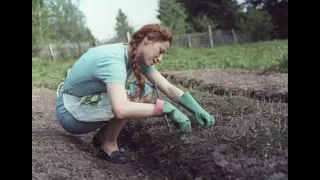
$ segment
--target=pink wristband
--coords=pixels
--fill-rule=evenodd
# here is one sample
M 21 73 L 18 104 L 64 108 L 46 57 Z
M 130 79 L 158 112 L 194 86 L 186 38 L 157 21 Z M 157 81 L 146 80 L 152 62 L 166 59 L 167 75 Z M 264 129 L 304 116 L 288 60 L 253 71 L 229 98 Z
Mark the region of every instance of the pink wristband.
M 157 99 L 155 103 L 155 107 L 153 111 L 153 115 L 156 116 L 161 116 L 163 114 L 163 110 L 164 102 L 166 101 L 159 99 Z

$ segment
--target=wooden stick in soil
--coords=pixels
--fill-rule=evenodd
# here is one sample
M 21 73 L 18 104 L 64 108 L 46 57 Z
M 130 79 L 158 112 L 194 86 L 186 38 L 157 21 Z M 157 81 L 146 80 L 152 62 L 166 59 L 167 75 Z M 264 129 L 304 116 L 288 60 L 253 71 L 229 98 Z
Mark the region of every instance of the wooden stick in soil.
M 169 120 L 168 120 L 166 115 L 163 115 L 164 119 L 165 122 L 170 133 L 172 133 L 169 123 Z M 155 89 L 157 98 L 159 99 L 159 95 L 158 88 L 156 84 L 154 84 Z

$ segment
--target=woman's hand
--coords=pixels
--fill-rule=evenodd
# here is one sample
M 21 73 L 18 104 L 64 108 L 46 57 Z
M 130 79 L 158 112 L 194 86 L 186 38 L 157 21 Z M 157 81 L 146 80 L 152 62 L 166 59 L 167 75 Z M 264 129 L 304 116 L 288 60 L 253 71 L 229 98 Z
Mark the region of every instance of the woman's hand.
M 156 106 L 154 112 L 154 114 L 159 116 L 162 115 L 167 115 L 168 118 L 173 121 L 176 126 L 184 133 L 191 132 L 191 123 L 189 118 L 183 113 L 170 103 L 166 101 L 158 99 L 157 98 L 155 105 Z
M 185 92 L 173 85 L 157 71 L 153 72 L 145 75 L 149 81 L 155 84 L 159 87 L 159 90 L 163 93 L 170 99 L 173 101 L 178 103 L 191 112 L 192 112 L 196 119 L 197 123 L 202 125 L 206 125 L 206 127 L 211 127 L 215 124 L 215 120 L 213 116 L 211 115 L 200 106 L 193 98 L 188 92 Z
M 211 115 L 200 106 L 191 95 L 189 92 L 185 92 L 180 98 L 179 100 L 179 104 L 181 105 L 194 115 L 196 119 L 196 122 L 201 125 L 206 125 L 206 127 L 213 127 L 215 123 L 215 120 L 213 116 Z
M 170 103 L 163 100 L 157 100 L 155 104 L 149 103 L 144 103 L 132 102 L 128 101 L 125 89 L 122 85 L 115 83 L 108 83 L 107 85 L 108 95 L 110 99 L 113 111 L 118 119 L 136 119 L 148 117 L 153 116 L 161 116 L 165 114 L 169 118 L 173 121 L 175 125 L 179 127 L 182 132 L 187 132 L 191 131 L 191 123 L 189 118 Z
M 193 114 L 194 114 L 195 118 L 197 123 L 201 125 L 206 125 L 206 127 L 212 127 L 214 125 L 215 121 L 214 117 L 204 110 L 202 109 L 197 109 L 199 110 L 195 110 Z

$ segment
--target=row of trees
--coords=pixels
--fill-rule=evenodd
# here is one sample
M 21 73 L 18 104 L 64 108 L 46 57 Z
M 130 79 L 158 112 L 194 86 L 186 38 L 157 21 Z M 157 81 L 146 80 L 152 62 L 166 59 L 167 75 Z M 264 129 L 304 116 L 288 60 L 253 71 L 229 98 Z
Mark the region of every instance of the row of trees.
M 229 29 L 239 30 L 246 34 L 252 41 L 272 39 L 284 39 L 288 38 L 288 0 L 246 0 L 244 3 L 240 4 L 235 0 L 200 0 L 158 0 L 159 8 L 157 17 L 163 25 L 169 28 L 173 34 L 178 34 L 198 32 L 206 32 L 209 24 L 213 29 L 212 30 L 220 29 L 221 30 L 231 30 Z M 122 40 L 126 40 L 126 32 L 132 32 L 133 28 L 127 21 L 127 17 L 121 9 L 119 9 L 117 17 L 117 22 L 116 26 L 117 38 Z
M 214 30 L 218 29 L 225 30 L 235 29 L 243 32 L 253 40 L 260 40 L 277 38 L 278 39 L 284 39 L 288 37 L 288 0 L 246 0 L 243 4 L 238 4 L 236 0 L 177 0 L 158 0 L 159 5 L 157 17 L 163 25 L 169 28 L 173 34 L 177 34 L 208 31 L 207 30 L 209 24 Z M 32 0 L 32 43 L 33 47 L 37 44 L 45 43 L 74 42 L 78 42 L 89 41 L 94 43 L 95 39 L 90 31 L 85 25 L 85 17 L 79 8 L 79 1 L 73 0 Z M 127 32 L 132 33 L 135 29 L 130 25 L 124 12 L 120 8 L 116 18 L 117 22 L 115 26 L 116 36 L 114 39 L 125 41 L 127 36 Z
M 95 39 L 91 32 L 85 25 L 85 17 L 82 11 L 79 10 L 79 1 L 71 0 L 32 0 L 32 44 L 33 48 L 38 44 L 47 43 L 72 42 L 90 41 L 94 43 Z

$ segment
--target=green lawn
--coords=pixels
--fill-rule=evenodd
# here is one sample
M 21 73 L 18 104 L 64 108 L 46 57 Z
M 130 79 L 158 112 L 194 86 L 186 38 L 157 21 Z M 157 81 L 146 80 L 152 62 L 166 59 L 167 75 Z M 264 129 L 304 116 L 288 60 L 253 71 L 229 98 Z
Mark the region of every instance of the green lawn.
M 273 41 L 254 43 L 239 45 L 233 45 L 221 46 L 213 48 L 207 48 L 188 50 L 178 47 L 171 47 L 165 56 L 162 63 L 156 65 L 158 70 L 182 70 L 191 69 L 214 68 L 225 68 L 230 67 L 251 70 L 259 70 L 272 67 L 277 68 L 287 73 L 288 63 L 288 40 L 283 41 Z M 32 84 L 36 86 L 43 86 L 52 89 L 56 88 L 59 83 L 64 77 L 69 67 L 71 67 L 75 60 L 55 61 L 34 59 L 32 62 Z
M 221 46 L 213 48 L 207 48 L 191 50 L 186 50 L 182 48 L 178 47 L 174 47 L 170 48 L 164 59 L 162 64 L 157 65 L 159 70 L 174 70 L 191 69 L 214 68 L 224 68 L 231 67 L 245 69 L 250 70 L 254 70 L 263 69 L 271 67 L 278 67 L 284 71 L 288 68 L 286 66 L 288 54 L 288 41 L 271 41 L 269 42 L 263 42 L 241 45 L 233 45 Z
M 72 65 L 74 62 L 74 60 L 60 61 L 55 62 L 48 60 L 44 60 L 34 59 L 36 60 L 32 60 L 32 85 L 35 86 L 41 86 L 46 87 L 52 89 L 56 88 L 60 82 L 65 76 L 67 71 Z

